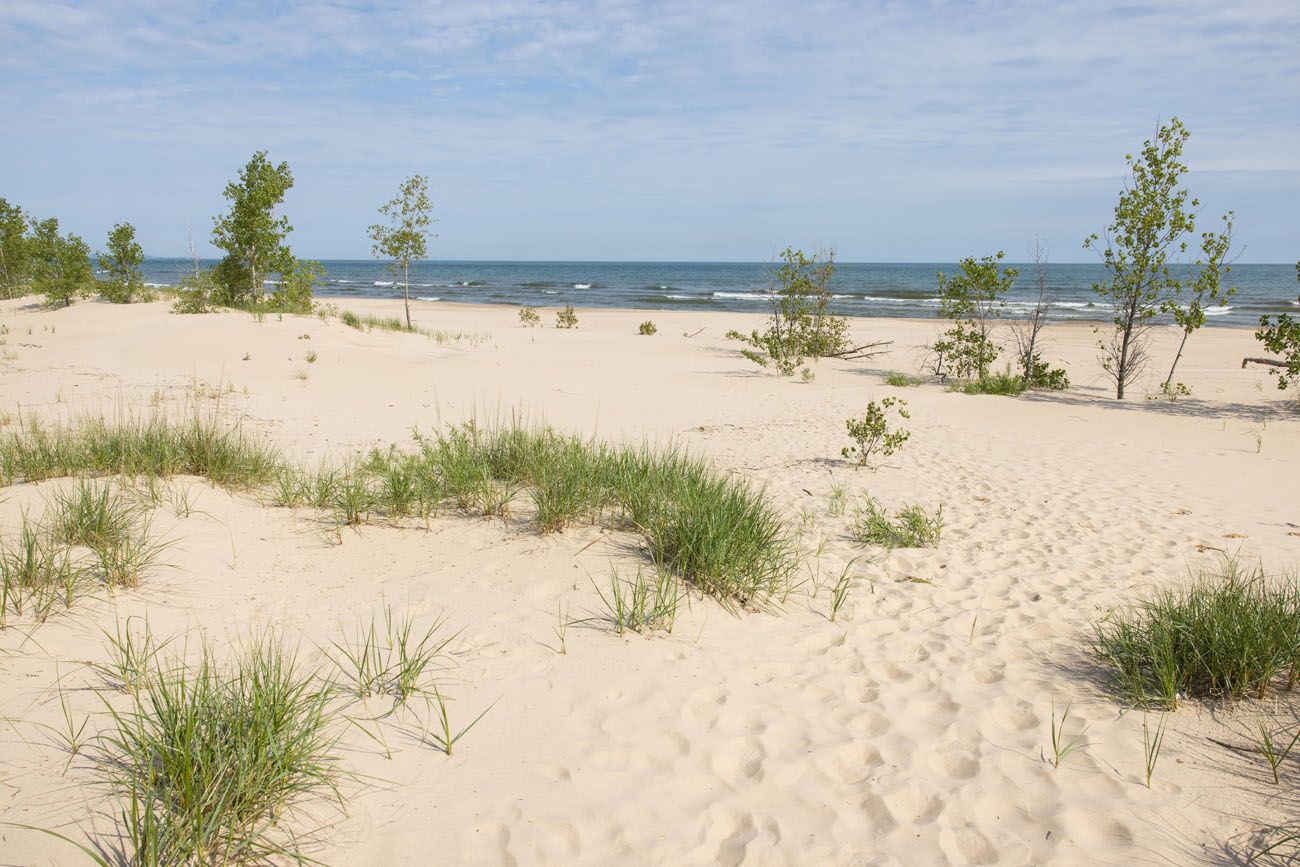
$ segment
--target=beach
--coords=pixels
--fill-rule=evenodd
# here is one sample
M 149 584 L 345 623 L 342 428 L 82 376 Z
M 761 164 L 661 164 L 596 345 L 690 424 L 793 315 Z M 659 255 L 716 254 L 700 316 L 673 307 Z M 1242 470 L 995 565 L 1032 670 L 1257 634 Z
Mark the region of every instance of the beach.
M 344 810 L 306 807 L 307 854 L 329 864 L 1176 864 L 1225 862 L 1260 845 L 1259 831 L 1295 817 L 1295 785 L 1274 787 L 1257 758 L 1221 744 L 1247 744 L 1257 720 L 1295 712 L 1289 696 L 1223 708 L 1189 701 L 1168 715 L 1127 710 L 1099 677 L 1087 650 L 1095 622 L 1152 588 L 1175 587 L 1230 556 L 1280 572 L 1300 564 L 1300 412 L 1265 369 L 1240 363 L 1262 353 L 1249 328 L 1206 327 L 1191 337 L 1177 374 L 1191 396 L 1155 400 L 1180 333 L 1158 328 L 1150 367 L 1119 403 L 1098 362 L 1094 324 L 1049 324 L 1043 356 L 1069 372 L 1071 389 L 1012 397 L 959 394 L 934 381 L 901 389 L 884 383 L 889 371 L 924 376 L 925 351 L 944 323 L 925 319 L 851 319 L 852 342 L 888 341 L 877 358 L 810 362 L 811 380 L 780 377 L 745 360 L 725 332 L 762 327 L 762 314 L 577 308 L 578 328 L 556 329 L 554 309 L 540 308 L 541 327 L 523 327 L 513 306 L 411 302 L 418 334 L 351 328 L 334 317 L 239 313 L 175 316 L 164 302 L 41 310 L 31 298 L 0 302 L 6 341 L 0 368 L 0 436 L 38 420 L 207 413 L 277 446 L 304 466 L 337 461 L 463 423 L 544 425 L 594 441 L 684 449 L 767 495 L 797 540 L 803 558 L 790 592 L 762 607 L 689 594 L 670 632 L 616 634 L 602 611 L 612 569 L 630 575 L 648 563 L 633 534 L 582 524 L 543 536 L 528 524 L 526 501 L 504 518 L 440 514 L 417 526 L 380 520 L 339 528 L 313 509 L 289 509 L 188 476 L 171 480 L 172 497 L 152 511 L 152 531 L 168 545 L 136 589 L 88 593 L 66 612 L 0 630 L 0 823 L 0 861 L 19 864 L 69 864 L 72 846 L 13 824 L 39 826 L 81 840 L 111 840 L 120 805 L 100 782 L 92 750 L 70 756 L 54 735 L 69 714 L 100 733 L 124 699 L 98 682 L 107 633 L 135 618 L 192 651 L 203 637 L 222 648 L 270 628 L 296 646 L 303 666 L 324 665 L 330 644 L 386 604 L 454 634 L 440 678 L 454 725 L 474 722 L 449 755 L 429 745 L 429 716 L 398 714 L 346 730 L 336 756 L 349 770 Z M 850 537 L 854 506 L 869 494 L 887 507 L 942 508 L 942 539 L 935 548 L 880 549 Z M 907 400 L 909 441 L 873 469 L 842 459 L 847 420 L 886 396 Z M 11 535 L 65 480 L 11 485 L 0 492 L 0 533 Z M 1168 730 L 1155 774 L 1144 775 L 1144 729 L 1163 718 Z M 401 316 L 401 302 L 357 298 L 342 306 L 361 315 Z M 1053 762 L 1053 724 L 1081 746 Z M 846 593 L 833 621 L 831 585 L 847 574 Z

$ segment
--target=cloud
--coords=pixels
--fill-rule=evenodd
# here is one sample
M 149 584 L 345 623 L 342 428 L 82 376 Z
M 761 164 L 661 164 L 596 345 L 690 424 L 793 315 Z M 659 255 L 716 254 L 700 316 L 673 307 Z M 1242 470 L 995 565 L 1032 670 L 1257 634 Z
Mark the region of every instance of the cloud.
M 1279 2 L 1210 3 L 860 2 L 448 2 L 223 4 L 7 2 L 0 18 L 0 66 L 8 82 L 0 101 L 12 133 L 0 141 L 2 194 L 40 213 L 56 213 L 91 238 L 122 217 L 137 219 L 143 239 L 159 252 L 180 252 L 187 222 L 205 230 L 224 183 L 257 147 L 293 164 L 299 181 L 288 202 L 300 246 L 319 257 L 366 256 L 364 225 L 404 174 L 430 173 L 444 209 L 440 255 L 474 257 L 756 258 L 813 234 L 852 259 L 954 258 L 992 243 L 1011 248 L 1049 222 L 1073 239 L 1104 222 L 1128 152 L 1164 117 L 1178 113 L 1194 131 L 1187 159 L 1243 217 L 1256 258 L 1291 258 L 1300 240 L 1277 216 L 1300 186 L 1299 5 Z M 983 228 L 993 224 L 1017 235 L 998 242 Z M 1247 180 L 1263 172 L 1276 180 L 1265 187 Z

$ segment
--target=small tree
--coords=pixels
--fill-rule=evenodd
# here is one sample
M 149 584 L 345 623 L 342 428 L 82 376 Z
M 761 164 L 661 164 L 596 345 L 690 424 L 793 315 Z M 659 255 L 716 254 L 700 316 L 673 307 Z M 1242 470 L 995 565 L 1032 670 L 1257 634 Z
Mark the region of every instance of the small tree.
M 1248 358 L 1242 360 L 1242 367 L 1251 362 L 1269 365 L 1274 368 L 1271 372 L 1278 377 L 1278 389 L 1286 390 L 1293 382 L 1300 382 L 1300 319 L 1293 319 L 1290 314 L 1282 313 L 1274 317 L 1262 316 L 1260 320 L 1260 327 L 1254 335 L 1271 352 L 1284 356 L 1281 360 L 1261 358 Z M 1297 280 L 1300 281 L 1300 262 L 1296 263 Z M 1296 303 L 1300 303 L 1299 296 Z
M 1171 313 L 1175 322 L 1182 330 L 1180 344 L 1168 374 L 1162 386 L 1162 391 L 1169 393 L 1173 387 L 1173 377 L 1189 336 L 1204 325 L 1207 307 L 1224 305 L 1235 293 L 1235 287 L 1222 287 L 1222 278 L 1232 270 L 1226 261 L 1230 247 L 1234 213 L 1230 211 L 1223 219 L 1225 228 L 1221 233 L 1207 232 L 1202 233 L 1202 257 L 1196 261 L 1197 273 L 1191 285 L 1191 293 L 1187 306 L 1180 305 L 1175 299 L 1165 302 L 1165 310 Z
M 33 224 L 28 243 L 32 257 L 35 288 L 44 294 L 46 307 L 69 307 L 73 299 L 86 293 L 95 282 L 88 245 L 76 234 L 60 235 L 57 218 L 50 218 Z
M 784 376 L 793 375 L 807 357 L 822 358 L 843 353 L 847 348 L 847 318 L 833 313 L 830 307 L 831 295 L 829 285 L 835 269 L 833 251 L 808 256 L 801 251 L 788 248 L 781 253 L 782 264 L 776 270 L 770 294 L 773 311 L 766 332 L 754 330 L 747 335 L 734 330 L 728 332 L 726 337 L 742 341 L 750 347 L 741 351 L 745 357 L 765 368 L 770 363 Z
M 281 275 L 280 283 L 269 299 L 269 306 L 275 310 L 288 313 L 307 314 L 312 312 L 314 287 L 325 277 L 326 270 L 321 263 L 311 260 L 303 260 L 295 258 Z
M 135 229 L 131 223 L 123 222 L 113 226 L 108 235 L 106 252 L 99 253 L 97 257 L 101 266 L 108 271 L 108 278 L 101 283 L 100 290 L 104 298 L 114 303 L 130 303 L 141 295 L 143 287 L 143 279 L 140 269 L 144 257 L 142 247 L 135 241 Z
M 999 251 L 994 255 L 976 259 L 969 257 L 960 262 L 961 274 L 949 277 L 939 272 L 939 316 L 953 320 L 955 324 L 933 348 L 939 359 L 939 367 L 963 379 L 987 377 L 989 367 L 999 354 L 1001 348 L 992 338 L 993 327 L 1005 307 L 1004 295 L 1014 284 L 1020 272 L 1014 268 L 999 269 L 998 262 L 1004 258 L 1004 251 Z
M 268 161 L 266 151 L 257 151 L 239 173 L 239 180 L 227 185 L 222 195 L 231 203 L 229 213 L 214 220 L 212 244 L 227 254 L 216 267 L 214 276 L 218 285 L 216 303 L 231 306 L 243 306 L 259 303 L 264 293 L 264 282 L 270 274 L 287 272 L 293 264 L 292 254 L 285 241 L 292 228 L 285 217 L 276 217 L 275 210 L 294 183 L 287 161 L 275 166 Z
M 1124 399 L 1126 387 L 1141 373 L 1147 362 L 1148 333 L 1158 313 L 1178 297 L 1182 282 L 1171 272 L 1169 258 L 1186 250 L 1185 234 L 1195 231 L 1194 208 L 1199 204 L 1179 185 L 1188 168 L 1180 161 L 1184 144 L 1190 134 L 1176 117 L 1167 125 L 1160 125 L 1154 138 L 1145 142 L 1139 156 L 1125 155 L 1129 176 L 1115 209 L 1113 222 L 1107 226 L 1100 238 L 1095 233 L 1084 240 L 1084 248 L 1101 248 L 1101 259 L 1109 275 L 1105 282 L 1094 284 L 1093 290 L 1113 306 L 1114 333 L 1099 343 L 1102 367 L 1116 384 L 1116 399 Z
M 378 258 L 392 259 L 389 269 L 395 278 L 402 280 L 407 328 L 412 328 L 409 303 L 409 273 L 411 264 L 427 257 L 428 227 L 433 223 L 427 177 L 417 174 L 403 181 L 396 196 L 379 209 L 379 213 L 388 219 L 388 225 L 373 224 L 369 228 L 369 236 L 373 242 L 373 254 Z
M 29 219 L 18 205 L 12 205 L 6 200 L 0 197 L 0 298 L 13 298 L 23 294 L 31 278 L 31 259 L 27 235 Z
M 900 427 L 891 429 L 887 414 L 897 404 L 896 415 L 902 419 L 910 419 L 906 399 L 886 397 L 878 404 L 874 401 L 869 401 L 863 419 L 846 419 L 846 429 L 854 444 L 842 448 L 841 455 L 846 459 L 855 461 L 859 466 L 867 466 L 877 452 L 887 457 L 901 449 L 910 436 L 910 432 Z

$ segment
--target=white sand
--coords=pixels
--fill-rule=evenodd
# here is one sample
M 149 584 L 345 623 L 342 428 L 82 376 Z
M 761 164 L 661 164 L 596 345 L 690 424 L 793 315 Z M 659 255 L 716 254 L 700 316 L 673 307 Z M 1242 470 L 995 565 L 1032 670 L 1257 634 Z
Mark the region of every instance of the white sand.
M 594 580 L 639 561 L 628 539 L 587 527 L 541 538 L 519 522 L 439 517 L 428 532 L 369 525 L 333 544 L 318 520 L 185 480 L 195 510 L 185 519 L 162 507 L 154 527 L 175 543 L 141 591 L 99 595 L 39 627 L 0 631 L 0 820 L 55 828 L 79 838 L 111 834 L 115 809 L 85 755 L 69 761 L 46 728 L 60 723 L 59 677 L 75 715 L 93 712 L 88 732 L 105 728 L 104 695 L 87 663 L 106 659 L 101 628 L 146 611 L 155 632 L 227 643 L 269 624 L 301 643 L 304 661 L 383 601 L 462 630 L 446 686 L 455 723 L 493 707 L 450 758 L 416 742 L 408 723 L 383 726 L 392 758 L 364 738 L 350 738 L 344 764 L 377 780 L 349 790 L 347 816 L 326 813 L 314 856 L 333 864 L 1177 864 L 1223 860 L 1261 825 L 1287 819 L 1296 790 L 1281 799 L 1255 763 L 1206 739 L 1240 742 L 1251 716 L 1187 706 L 1169 717 L 1169 736 L 1150 791 L 1143 784 L 1142 714 L 1126 713 L 1088 678 L 1080 655 L 1092 619 L 1151 584 L 1174 585 L 1228 550 L 1279 568 L 1300 563 L 1300 413 L 1262 369 L 1238 367 L 1259 349 L 1248 330 L 1207 328 L 1193 338 L 1179 374 L 1195 394 L 1174 404 L 1142 399 L 1163 375 L 1172 336 L 1161 334 L 1156 368 L 1123 405 L 1107 398 L 1090 326 L 1052 326 L 1046 356 L 1064 361 L 1076 386 L 1070 393 L 1009 399 L 884 386 L 885 370 L 916 371 L 935 321 L 855 320 L 855 337 L 894 340 L 890 354 L 869 363 L 820 362 L 812 384 L 780 379 L 740 358 L 724 331 L 758 325 L 761 317 L 714 313 L 580 310 L 578 331 L 520 328 L 514 308 L 418 304 L 419 325 L 486 335 L 478 345 L 354 329 L 305 317 L 172 316 L 162 304 L 122 307 L 89 302 L 51 313 L 5 301 L 0 406 L 10 431 L 20 411 L 50 417 L 215 403 L 309 462 L 407 438 L 412 429 L 519 414 L 570 431 L 621 441 L 678 441 L 767 490 L 811 550 L 825 540 L 806 577 L 823 582 L 850 563 L 858 577 L 840 622 L 828 622 L 829 592 L 805 583 L 779 612 L 734 614 L 696 599 L 669 636 L 618 638 L 599 622 L 569 628 L 566 656 L 556 652 L 557 604 L 581 618 L 599 614 Z M 894 507 L 913 502 L 945 509 L 939 548 L 883 553 L 855 544 L 826 504 L 834 483 Z M 910 401 L 912 441 L 875 473 L 840 461 L 845 419 L 888 394 Z M 0 863 L 73 864 L 75 850 L 33 832 L 0 830 Z M 1045 761 L 1052 711 L 1073 702 L 1069 732 L 1086 723 L 1088 745 L 1055 769 Z M 5 489 L 0 524 L 10 532 L 23 508 L 39 511 L 48 483 Z M 349 301 L 346 309 L 394 315 L 401 304 Z M 660 326 L 654 338 L 635 334 L 646 317 Z

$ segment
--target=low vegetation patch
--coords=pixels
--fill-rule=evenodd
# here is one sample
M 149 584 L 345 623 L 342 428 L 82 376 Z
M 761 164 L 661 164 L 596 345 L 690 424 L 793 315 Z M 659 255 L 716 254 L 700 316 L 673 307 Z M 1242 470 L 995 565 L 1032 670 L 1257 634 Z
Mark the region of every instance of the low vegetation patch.
M 885 376 L 885 383 L 890 386 L 903 388 L 910 387 L 915 387 L 923 384 L 924 380 L 922 377 L 911 376 L 901 372 L 888 372 Z
M 578 318 L 574 309 L 571 305 L 567 305 L 556 313 L 556 328 L 563 329 L 572 329 L 577 327 L 578 323 Z
M 261 864 L 277 857 L 299 860 L 298 839 L 286 827 L 305 803 L 343 804 L 339 788 L 346 776 L 334 757 L 341 721 L 329 708 L 328 692 L 311 672 L 301 670 L 294 653 L 272 634 L 246 646 L 233 661 L 223 665 L 206 645 L 197 664 L 155 655 L 153 668 L 126 711 L 111 710 L 116 729 L 107 734 L 106 774 L 127 805 L 121 812 L 127 860 L 133 864 Z
M 915 504 L 904 506 L 892 517 L 876 498 L 867 497 L 857 509 L 850 530 L 855 541 L 891 549 L 933 547 L 939 544 L 943 524 L 942 505 L 931 515 L 922 506 Z
M 780 516 L 765 496 L 739 480 L 717 472 L 709 462 L 676 449 L 615 447 L 557 433 L 551 429 L 516 426 L 485 429 L 471 423 L 429 436 L 416 436 L 414 449 L 380 449 L 342 466 L 292 467 L 275 449 L 214 418 L 197 416 L 176 422 L 160 416 L 110 421 L 98 417 L 49 426 L 31 422 L 0 437 L 0 483 L 9 484 L 64 477 L 126 476 L 142 479 L 195 474 L 224 487 L 255 492 L 282 506 L 306 506 L 328 510 L 344 525 L 362 524 L 377 514 L 388 518 L 429 517 L 445 509 L 486 516 L 504 516 L 526 498 L 531 500 L 535 525 L 540 532 L 555 532 L 573 524 L 593 523 L 637 533 L 656 566 L 694 584 L 701 591 L 729 603 L 762 604 L 784 588 L 797 566 L 797 552 Z
M 981 394 L 1011 396 L 1017 396 L 1023 393 L 1025 389 L 1023 376 L 1011 373 L 1009 365 L 1002 373 L 986 373 L 975 378 L 957 382 L 952 389 L 967 394 Z
M 862 419 L 846 419 L 847 433 L 854 443 L 841 449 L 841 456 L 862 466 L 868 466 L 877 454 L 887 457 L 900 450 L 910 437 L 910 432 L 900 427 L 892 427 L 889 417 L 891 413 L 901 419 L 910 419 L 906 400 L 895 398 L 883 398 L 880 402 L 870 401 Z
M 639 327 L 639 334 L 645 336 L 651 336 L 657 333 L 657 327 L 653 321 L 647 320 L 641 323 Z
M 1182 698 L 1262 698 L 1272 689 L 1293 689 L 1300 677 L 1300 583 L 1295 575 L 1271 577 L 1260 570 L 1247 571 L 1230 559 L 1217 572 L 1201 574 L 1187 587 L 1154 590 L 1135 604 L 1116 610 L 1096 624 L 1092 650 L 1125 700 L 1135 705 L 1175 709 Z

